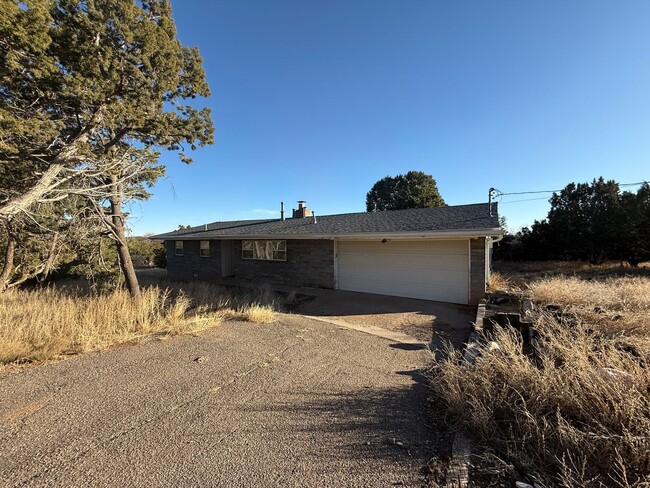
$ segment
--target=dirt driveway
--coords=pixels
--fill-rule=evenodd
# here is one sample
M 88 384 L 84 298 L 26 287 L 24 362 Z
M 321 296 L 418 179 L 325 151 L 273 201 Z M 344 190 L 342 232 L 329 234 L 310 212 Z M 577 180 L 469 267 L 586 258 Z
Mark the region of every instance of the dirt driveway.
M 423 468 L 433 452 L 450 443 L 437 429 L 441 422 L 432 417 L 426 388 L 418 371 L 431 362 L 428 349 L 408 349 L 385 339 L 295 315 L 280 315 L 278 322 L 266 325 L 230 322 L 197 337 L 187 336 L 117 348 L 107 352 L 82 355 L 57 363 L 0 374 L 0 478 L 5 486 L 100 486 L 353 487 L 422 486 L 425 482 Z

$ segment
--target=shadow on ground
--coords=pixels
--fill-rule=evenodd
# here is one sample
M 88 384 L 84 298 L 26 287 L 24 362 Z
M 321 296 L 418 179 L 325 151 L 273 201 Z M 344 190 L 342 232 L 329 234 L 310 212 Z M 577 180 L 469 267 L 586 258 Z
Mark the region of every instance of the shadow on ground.
M 451 437 L 442 419 L 443 412 L 430 406 L 430 392 L 425 374 L 419 369 L 395 373 L 412 377 L 414 381 L 410 387 L 377 389 L 372 386 L 349 392 L 316 394 L 310 399 L 264 406 L 264 413 L 274 412 L 278 417 L 293 416 L 296 421 L 296 428 L 298 435 L 318 436 L 326 447 L 323 451 L 307 453 L 311 463 L 326 464 L 337 459 L 379 460 L 414 469 L 413 473 L 419 476 L 426 476 L 426 464 L 433 457 L 447 457 L 451 443 Z M 333 450 L 328 440 L 338 443 Z M 321 422 L 323 418 L 329 419 L 326 425 Z M 293 392 L 285 392 L 289 398 Z

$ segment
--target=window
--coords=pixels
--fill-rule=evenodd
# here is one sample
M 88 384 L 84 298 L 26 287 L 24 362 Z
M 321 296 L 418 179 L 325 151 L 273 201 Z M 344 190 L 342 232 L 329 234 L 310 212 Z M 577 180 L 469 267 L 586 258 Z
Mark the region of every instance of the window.
M 242 241 L 242 259 L 262 260 L 281 261 L 286 261 L 286 257 L 287 253 L 285 240 L 257 240 L 255 241 Z
M 210 255 L 210 243 L 211 242 L 202 240 L 201 242 L 200 240 L 200 256 L 203 257 L 209 257 Z
M 175 241 L 175 255 L 178 256 L 183 256 L 184 252 L 183 245 L 183 241 Z

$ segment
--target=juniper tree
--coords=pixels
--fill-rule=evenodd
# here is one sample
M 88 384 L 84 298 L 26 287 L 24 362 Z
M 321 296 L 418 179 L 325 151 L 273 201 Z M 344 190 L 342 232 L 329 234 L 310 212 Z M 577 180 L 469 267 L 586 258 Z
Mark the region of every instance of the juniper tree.
M 73 194 L 85 197 L 115 242 L 126 284 L 133 297 L 139 297 L 139 288 L 126 242 L 123 206 L 128 200 L 148 198 L 147 190 L 165 171 L 159 160 L 161 150 L 176 151 L 184 163 L 192 162 L 185 150 L 213 142 L 213 128 L 209 108 L 197 108 L 192 99 L 210 95 L 198 49 L 183 46 L 177 38 L 169 0 L 0 0 L 3 15 L 0 22 L 0 219 L 8 221 L 18 214 L 28 212 L 35 203 L 61 199 Z

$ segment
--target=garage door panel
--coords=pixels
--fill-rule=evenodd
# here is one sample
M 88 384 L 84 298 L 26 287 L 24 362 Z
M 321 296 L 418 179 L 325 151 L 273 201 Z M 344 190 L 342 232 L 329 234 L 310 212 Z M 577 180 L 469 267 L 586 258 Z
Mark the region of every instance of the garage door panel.
M 401 269 L 401 268 L 418 269 L 424 267 L 428 269 L 431 268 L 444 271 L 461 271 L 466 269 L 467 265 L 467 256 L 451 255 L 444 255 L 416 256 L 405 254 L 393 254 L 388 261 L 385 255 L 355 253 L 351 255 L 339 253 L 339 263 L 344 267 L 350 266 L 365 267 L 377 266 Z
M 383 281 L 399 283 L 411 283 L 424 285 L 431 284 L 444 284 L 448 282 L 448 272 L 438 272 L 432 275 L 430 269 L 418 268 L 407 268 L 387 267 L 373 266 L 367 267 L 351 266 L 344 270 L 343 272 L 339 271 L 339 279 L 343 281 L 349 279 L 353 279 Z M 457 272 L 457 270 L 451 270 L 451 274 Z
M 338 241 L 338 288 L 345 290 L 445 301 L 456 303 L 468 303 L 468 240 L 444 241 L 390 241 L 386 243 L 375 241 Z

